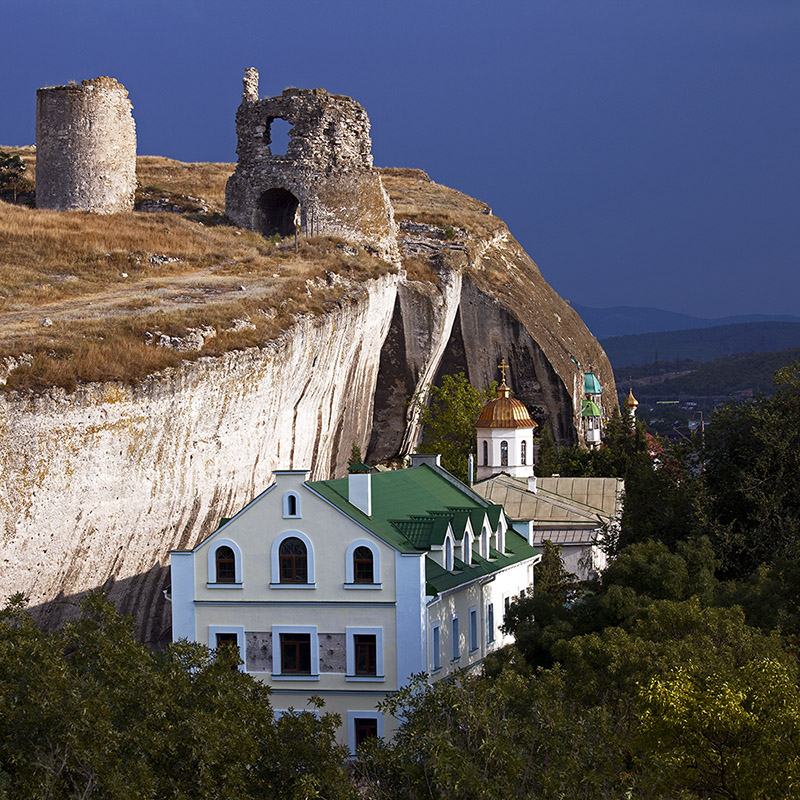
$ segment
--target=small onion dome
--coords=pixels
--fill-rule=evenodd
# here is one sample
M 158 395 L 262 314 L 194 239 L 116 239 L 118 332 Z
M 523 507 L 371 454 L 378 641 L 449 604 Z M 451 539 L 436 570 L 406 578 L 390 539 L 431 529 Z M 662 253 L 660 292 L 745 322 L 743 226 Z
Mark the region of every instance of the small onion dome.
M 597 405 L 592 401 L 587 399 L 583 401 L 581 412 L 581 417 L 585 418 L 588 417 L 601 417 L 601 412 Z
M 628 396 L 624 404 L 627 409 L 634 409 L 638 407 L 639 403 L 634 396 L 632 392 L 632 388 L 631 388 Z
M 537 423 L 533 421 L 525 405 L 520 401 L 510 396 L 511 391 L 504 381 L 497 388 L 497 397 L 485 404 L 474 426 L 478 428 L 532 428 L 537 427 Z

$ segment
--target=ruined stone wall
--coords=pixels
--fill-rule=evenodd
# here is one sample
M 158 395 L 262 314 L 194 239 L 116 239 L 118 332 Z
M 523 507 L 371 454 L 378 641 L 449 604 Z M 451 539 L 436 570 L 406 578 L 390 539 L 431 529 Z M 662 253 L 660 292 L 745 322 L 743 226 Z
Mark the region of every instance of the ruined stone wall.
M 60 210 L 76 210 L 100 213 L 113 213 L 132 210 L 136 185 L 136 136 L 131 104 L 126 88 L 112 78 L 100 77 L 77 84 L 39 89 L 37 93 L 36 207 Z
M 237 224 L 264 234 L 291 236 L 297 221 L 303 234 L 336 236 L 362 246 L 394 263 L 399 261 L 393 211 L 378 173 L 372 166 L 369 118 L 361 105 L 348 97 L 330 94 L 323 89 L 287 89 L 281 96 L 258 99 L 258 73 L 250 67 L 245 73 L 243 99 L 236 116 L 238 164 L 226 187 L 226 215 Z M 272 154 L 271 127 L 276 118 L 290 122 L 289 142 L 285 156 Z

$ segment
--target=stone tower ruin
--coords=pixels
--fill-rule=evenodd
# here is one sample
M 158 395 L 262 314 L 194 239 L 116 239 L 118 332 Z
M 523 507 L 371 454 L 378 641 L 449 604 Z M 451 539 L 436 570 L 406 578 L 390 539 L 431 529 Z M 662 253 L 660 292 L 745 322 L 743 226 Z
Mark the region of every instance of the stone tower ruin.
M 329 94 L 325 89 L 286 89 L 281 96 L 258 99 L 258 73 L 253 67 L 245 71 L 243 97 L 236 116 L 238 164 L 226 187 L 226 214 L 235 224 L 269 235 L 294 235 L 296 224 L 307 236 L 322 235 L 335 236 L 366 247 L 387 260 L 399 262 L 393 211 L 379 175 L 372 165 L 369 117 L 361 105 L 349 97 Z M 276 155 L 271 152 L 271 127 L 274 119 L 283 119 L 291 125 L 286 155 Z
M 136 185 L 136 136 L 131 104 L 126 88 L 111 77 L 98 77 L 79 84 L 42 88 L 37 91 L 36 147 L 36 207 L 59 210 L 76 210 L 100 213 L 113 213 L 132 210 Z

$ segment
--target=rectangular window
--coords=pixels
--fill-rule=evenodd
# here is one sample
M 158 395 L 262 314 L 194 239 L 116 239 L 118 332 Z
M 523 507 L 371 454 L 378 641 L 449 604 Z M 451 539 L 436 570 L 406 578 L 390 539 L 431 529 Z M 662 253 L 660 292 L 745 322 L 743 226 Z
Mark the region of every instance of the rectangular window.
M 470 651 L 473 652 L 477 650 L 479 646 L 478 637 L 478 619 L 477 608 L 474 607 L 469 609 L 469 625 Z
M 280 637 L 281 659 L 281 674 L 311 674 L 311 651 L 310 634 L 294 633 L 281 633 Z
M 493 603 L 489 603 L 487 607 L 487 639 L 489 643 L 493 643 L 495 640 L 495 629 L 494 610 Z
M 223 646 L 232 646 L 238 649 L 238 635 L 234 632 L 216 632 L 216 648 L 219 649 Z
M 441 669 L 441 645 L 440 626 L 438 622 L 432 626 L 431 639 L 431 660 L 432 670 L 435 671 Z
M 373 676 L 377 675 L 377 650 L 376 635 L 354 635 L 355 662 L 355 674 L 365 676 Z
M 354 727 L 355 743 L 356 749 L 365 739 L 378 737 L 378 721 L 374 718 L 364 718 L 356 717 L 354 720 Z
M 451 647 L 452 657 L 451 655 L 453 661 L 460 659 L 459 621 L 458 616 L 454 615 L 452 618 L 451 623 L 452 649 Z

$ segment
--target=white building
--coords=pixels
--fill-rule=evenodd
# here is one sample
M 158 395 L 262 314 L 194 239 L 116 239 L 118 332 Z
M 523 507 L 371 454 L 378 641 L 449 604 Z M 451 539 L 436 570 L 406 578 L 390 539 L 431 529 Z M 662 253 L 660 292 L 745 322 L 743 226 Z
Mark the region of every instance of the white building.
M 310 696 L 319 695 L 343 720 L 341 738 L 353 749 L 366 735 L 391 736 L 396 721 L 384 718 L 375 705 L 416 673 L 427 672 L 433 682 L 459 669 L 478 667 L 487 653 L 509 642 L 499 629 L 510 600 L 533 584 L 533 564 L 541 558 L 526 537 L 512 529 L 501 506 L 485 500 L 440 467 L 436 456 L 415 456 L 410 469 L 376 473 L 358 464 L 345 479 L 310 481 L 305 471 L 276 471 L 274 484 L 192 550 L 171 552 L 173 637 L 199 641 L 213 648 L 228 642 L 238 647 L 244 670 L 270 685 L 275 712 L 307 709 Z
M 521 478 L 531 477 L 534 473 L 534 455 L 533 432 L 537 425 L 532 419 L 525 405 L 520 401 L 511 397 L 511 388 L 506 384 L 505 373 L 507 366 L 503 358 L 500 365 L 502 376 L 501 382 L 497 388 L 497 397 L 485 404 L 475 424 L 478 456 L 477 477 L 479 481 L 494 475 L 502 473 Z
M 499 475 L 474 485 L 474 490 L 490 502 L 501 504 L 517 530 L 526 531 L 530 542 L 538 547 L 547 539 L 560 548 L 565 568 L 582 580 L 593 578 L 606 567 L 607 560 L 603 544 L 607 534 L 618 532 L 624 496 L 624 480 L 619 478 L 587 478 L 559 477 L 520 479 L 505 475 Z

